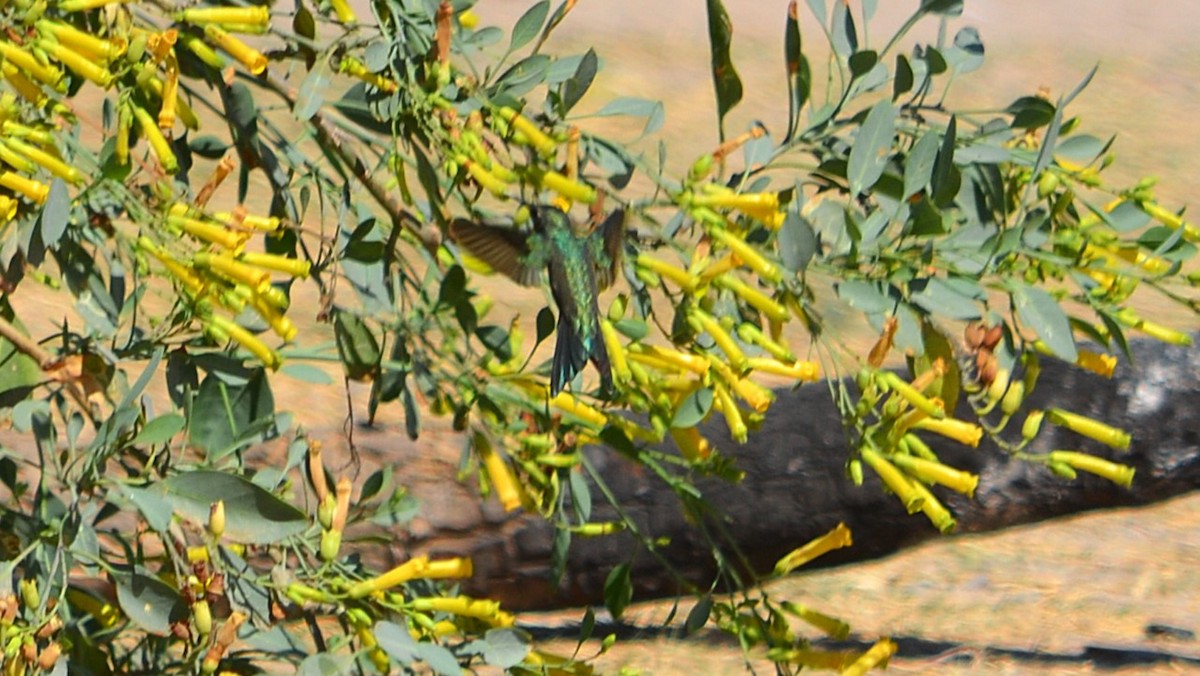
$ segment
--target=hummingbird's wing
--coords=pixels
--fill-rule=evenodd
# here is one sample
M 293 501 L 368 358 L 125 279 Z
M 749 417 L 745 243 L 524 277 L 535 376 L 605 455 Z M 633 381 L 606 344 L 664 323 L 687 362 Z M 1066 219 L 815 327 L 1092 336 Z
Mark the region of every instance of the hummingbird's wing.
M 523 286 L 535 286 L 542 282 L 542 268 L 530 264 L 530 248 L 527 235 L 512 229 L 486 225 L 463 219 L 455 219 L 450 225 L 450 233 L 455 241 L 469 253 Z
M 600 248 L 599 255 L 595 256 L 596 266 L 596 281 L 598 290 L 603 290 L 607 288 L 615 281 L 620 265 L 620 260 L 624 245 L 625 223 L 625 213 L 623 209 L 616 209 L 607 216 L 591 235 L 594 245 Z

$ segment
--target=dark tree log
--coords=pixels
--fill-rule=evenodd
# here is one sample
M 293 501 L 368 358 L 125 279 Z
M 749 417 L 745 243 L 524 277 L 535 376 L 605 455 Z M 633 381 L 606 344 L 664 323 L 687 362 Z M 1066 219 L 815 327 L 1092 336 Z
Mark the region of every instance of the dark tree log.
M 1121 455 L 1047 423 L 1032 452 L 1077 448 L 1118 460 L 1137 469 L 1132 489 L 1124 489 L 1091 475 L 1067 482 L 1036 466 L 1014 460 L 988 443 L 969 450 L 949 442 L 934 445 L 945 462 L 981 474 L 981 481 L 974 501 L 935 489 L 958 519 L 960 533 L 990 530 L 1095 508 L 1142 504 L 1174 496 L 1200 486 L 1200 351 L 1141 341 L 1133 346 L 1135 367 L 1123 363 L 1111 381 L 1047 358 L 1031 407 L 1054 405 L 1115 424 L 1133 433 L 1132 450 Z M 853 530 L 855 545 L 822 558 L 819 565 L 832 565 L 881 556 L 938 534 L 922 515 L 910 516 L 867 470 L 867 483 L 857 488 L 845 477 L 846 439 L 825 387 L 814 385 L 780 393 L 762 428 L 743 446 L 719 444 L 747 474 L 738 485 L 705 478 L 698 483 L 705 499 L 725 515 L 705 522 L 710 529 L 719 524 L 729 533 L 753 570 L 768 571 L 787 552 L 844 521 Z M 479 504 L 466 489 L 447 498 L 445 475 L 414 491 L 426 501 L 426 516 L 400 544 L 397 553 L 467 554 L 475 558 L 476 576 L 467 585 L 468 591 L 498 599 L 517 610 L 596 602 L 601 599 L 605 577 L 616 564 L 631 560 L 639 597 L 665 596 L 677 593 L 681 584 L 629 535 L 574 539 L 562 586 L 557 588 L 548 581 L 553 531 L 545 522 L 523 515 L 505 515 L 493 504 Z M 658 553 L 688 581 L 707 587 L 717 570 L 709 546 L 694 523 L 685 518 L 677 497 L 654 476 L 609 449 L 589 449 L 589 455 L 627 513 L 651 536 L 670 538 Z M 596 504 L 593 521 L 616 518 L 609 506 Z M 707 434 L 724 439 L 723 421 L 708 424 Z M 399 480 L 412 486 L 414 476 L 401 461 Z

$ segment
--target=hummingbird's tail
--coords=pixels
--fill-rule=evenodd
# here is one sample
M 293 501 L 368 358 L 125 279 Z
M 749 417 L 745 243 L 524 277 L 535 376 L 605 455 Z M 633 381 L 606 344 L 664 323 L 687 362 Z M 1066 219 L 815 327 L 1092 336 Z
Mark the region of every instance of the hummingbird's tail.
M 557 328 L 556 347 L 552 363 L 551 384 L 551 396 L 556 395 L 566 387 L 584 367 L 590 358 L 597 369 L 601 379 L 601 396 L 610 396 L 614 391 L 609 357 L 603 337 L 597 332 L 586 338 L 579 335 L 572 322 L 560 317 Z

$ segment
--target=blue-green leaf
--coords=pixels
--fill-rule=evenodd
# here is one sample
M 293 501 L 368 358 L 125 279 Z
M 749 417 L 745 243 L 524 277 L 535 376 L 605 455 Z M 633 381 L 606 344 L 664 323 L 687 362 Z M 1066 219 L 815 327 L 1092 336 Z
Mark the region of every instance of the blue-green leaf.
M 270 544 L 281 541 L 306 529 L 309 522 L 304 513 L 244 478 L 228 473 L 213 471 L 194 471 L 172 476 L 160 484 L 164 496 L 178 515 L 198 523 L 207 523 L 211 506 L 218 500 L 224 500 L 227 521 L 225 535 L 233 541 L 248 544 Z
M 549 0 L 542 0 L 529 8 L 519 19 L 512 30 L 509 52 L 514 51 L 527 44 L 536 37 L 541 30 L 549 11 L 550 5 Z
M 859 195 L 870 189 L 878 180 L 882 174 L 891 153 L 893 139 L 895 132 L 896 109 L 890 100 L 883 99 L 876 103 L 869 112 L 854 140 L 854 144 L 849 155 L 847 173 L 851 194 Z
M 938 134 L 933 131 L 928 131 L 919 139 L 907 156 L 904 168 L 904 181 L 903 196 L 905 200 L 924 189 L 929 185 L 940 144 Z
M 162 636 L 169 634 L 171 624 L 187 618 L 187 606 L 174 588 L 154 576 L 138 572 L 113 575 L 115 579 L 118 603 L 125 614 L 136 626 L 149 633 Z
M 1017 312 L 1018 318 L 1041 338 L 1056 356 L 1070 363 L 1074 363 L 1078 356 L 1077 350 L 1068 317 L 1059 304 L 1051 295 L 1042 289 L 1014 281 L 1011 293 Z
M 519 629 L 509 627 L 489 629 L 486 633 L 484 639 L 486 643 L 483 654 L 484 660 L 487 664 L 503 669 L 510 669 L 523 661 L 530 651 L 532 642 L 528 633 Z
M 713 393 L 711 389 L 702 387 L 694 391 L 680 403 L 676 410 L 672 420 L 671 426 L 677 428 L 690 428 L 696 426 L 707 416 L 711 409 L 713 401 Z

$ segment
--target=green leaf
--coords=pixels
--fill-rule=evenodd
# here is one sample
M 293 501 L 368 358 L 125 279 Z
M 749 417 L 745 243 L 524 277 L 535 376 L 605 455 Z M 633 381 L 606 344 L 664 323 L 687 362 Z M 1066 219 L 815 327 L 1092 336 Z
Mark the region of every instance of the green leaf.
M 890 100 L 884 99 L 876 103 L 870 110 L 859 131 L 856 135 L 849 155 L 847 173 L 851 193 L 856 196 L 868 190 L 879 180 L 890 156 L 895 129 L 896 109 Z
M 781 226 L 776 239 L 781 261 L 786 268 L 794 272 L 799 272 L 804 270 L 817 251 L 817 238 L 812 226 L 799 212 L 798 207 L 789 209 Z
M 334 379 L 326 371 L 311 364 L 288 361 L 279 369 L 279 373 L 290 377 L 305 383 L 316 385 L 328 385 L 333 383 Z
M 858 38 L 852 12 L 850 11 L 848 2 L 841 1 L 835 2 L 831 20 L 832 38 L 832 46 L 835 54 L 843 58 L 847 58 L 858 51 Z
M 649 334 L 649 326 L 645 321 L 637 319 L 627 318 L 614 322 L 613 326 L 619 332 L 634 341 L 640 340 Z
M 954 165 L 954 158 L 956 139 L 956 116 L 951 116 L 935 161 L 931 177 L 931 187 L 933 200 L 939 206 L 946 206 L 952 203 L 961 184 L 961 174 Z
M 708 595 L 704 595 L 689 612 L 684 624 L 684 636 L 687 637 L 694 634 L 706 625 L 710 617 L 713 604 L 712 597 Z
M 510 53 L 527 44 L 535 38 L 541 30 L 549 11 L 550 5 L 549 0 L 542 0 L 529 8 L 519 19 L 514 26 L 511 36 L 510 45 L 508 49 Z
M 687 396 L 677 407 L 671 423 L 671 427 L 683 429 L 695 427 L 707 416 L 711 409 L 714 397 L 712 389 L 701 387 Z
M 795 3 L 789 5 L 785 34 L 785 58 L 789 96 L 789 109 L 788 128 L 784 139 L 785 143 L 791 139 L 798 129 L 801 112 L 810 95 L 812 78 L 809 63 L 802 50 L 802 37 Z
M 219 160 L 225 155 L 230 146 L 218 137 L 211 135 L 201 135 L 191 140 L 189 146 L 193 153 L 207 159 Z
M 866 314 L 877 314 L 887 311 L 893 303 L 885 294 L 881 293 L 876 283 L 863 280 L 850 280 L 838 284 L 836 288 L 838 296 L 852 307 L 856 308 Z
M 239 385 L 227 382 L 217 373 L 209 373 L 202 382 L 189 412 L 189 441 L 214 459 L 251 440 L 246 436 L 271 424 L 274 417 L 274 399 L 264 372 L 261 368 L 245 372 L 250 376 Z
M 494 88 L 498 96 L 520 97 L 539 85 L 542 84 L 553 61 L 549 56 L 542 54 L 534 54 L 518 61 L 501 75 L 495 83 Z
M 161 492 L 152 489 L 127 486 L 122 489 L 124 495 L 141 513 L 152 530 L 159 533 L 166 533 L 170 525 L 172 516 L 172 508 L 169 502 L 162 496 Z
M 564 82 L 561 89 L 562 114 L 564 115 L 574 107 L 591 86 L 598 71 L 598 58 L 594 49 L 589 49 L 583 56 L 571 78 Z
M 296 121 L 305 122 L 312 118 L 320 109 L 326 100 L 330 82 L 326 60 L 321 60 L 318 64 L 303 80 L 297 92 L 295 104 L 292 111 Z
M 548 307 L 543 307 L 538 313 L 536 320 L 536 344 L 540 344 L 554 332 L 555 326 L 555 317 L 553 311 Z
M 730 53 L 730 49 L 733 29 L 728 13 L 720 0 L 706 0 L 712 72 L 717 101 L 719 138 L 724 141 L 724 116 L 741 101 L 743 94 L 743 85 L 734 67 Z
M 404 665 L 408 665 L 416 659 L 417 643 L 412 637 L 408 629 L 388 621 L 381 621 L 375 624 L 374 631 L 379 647 L 385 651 L 389 657 Z
M 928 131 L 917 142 L 909 153 L 905 161 L 903 191 L 902 199 L 906 200 L 927 187 L 931 179 L 939 147 L 939 135 L 934 131 Z
M 979 69 L 984 60 L 985 49 L 979 33 L 976 28 L 968 26 L 961 29 L 955 34 L 954 45 L 961 55 L 956 66 L 956 73 L 963 74 Z
M 327 652 L 318 652 L 308 656 L 297 666 L 296 676 L 347 676 L 356 672 L 354 657 L 349 654 L 335 654 Z
M 0 407 L 9 407 L 24 399 L 32 388 L 42 381 L 43 375 L 37 361 L 20 351 L 6 338 L 0 337 Z M 28 336 L 27 332 L 15 314 L 6 297 L 0 297 L 0 316 L 9 322 L 22 334 Z
M 308 518 L 304 513 L 267 491 L 239 476 L 223 472 L 200 470 L 173 475 L 160 484 L 166 499 L 181 517 L 200 524 L 207 524 L 211 505 L 218 500 L 224 500 L 227 522 L 225 535 L 230 541 L 248 544 L 271 544 L 303 532 L 308 526 Z
M 462 669 L 454 655 L 447 649 L 439 645 L 425 642 L 420 642 L 416 648 L 417 657 L 426 663 L 433 671 L 441 676 L 461 676 Z
M 1072 136 L 1060 142 L 1054 150 L 1055 160 L 1064 159 L 1073 163 L 1085 166 L 1090 164 L 1100 157 L 1111 145 L 1114 139 L 1110 138 L 1107 142 L 1092 135 L 1081 134 Z
M 526 632 L 515 627 L 492 628 L 486 632 L 484 637 L 485 645 L 483 653 L 484 660 L 487 664 L 503 669 L 509 669 L 521 663 L 529 653 L 532 643 L 531 636 Z
M 171 624 L 187 619 L 188 611 L 187 606 L 174 588 L 152 575 L 135 572 L 114 574 L 118 602 L 125 615 L 137 626 L 144 631 L 161 636 L 169 635 Z
M 872 50 L 865 50 L 857 52 L 850 56 L 848 63 L 851 73 L 852 79 L 857 79 L 862 77 L 873 70 L 879 62 L 878 54 Z
M 631 601 L 633 590 L 630 577 L 630 564 L 623 563 L 616 566 L 607 576 L 604 587 L 604 600 L 605 606 L 614 620 L 619 620 Z
M 1062 110 L 1061 105 L 1056 111 L 1050 124 L 1047 129 L 1032 170 L 1029 186 L 1031 191 L 1042 171 L 1051 163 L 1054 148 L 1057 144 L 1058 135 L 1062 125 Z
M 580 523 L 585 523 L 591 518 L 592 504 L 592 498 L 589 487 L 582 471 L 578 468 L 574 468 L 568 473 L 571 498 L 574 509 Z
M 59 178 L 55 178 L 51 183 L 46 201 L 43 206 L 39 220 L 43 244 L 52 249 L 56 247 L 66 230 L 70 220 L 71 198 L 65 182 Z
M 897 54 L 894 79 L 893 80 L 893 101 L 911 90 L 915 82 L 913 70 L 908 58 L 902 54 Z
M 335 336 L 339 354 L 347 377 L 353 380 L 362 380 L 377 372 L 382 355 L 376 337 L 363 320 L 356 315 L 342 310 L 336 310 L 334 320 Z
M 1067 315 L 1056 300 L 1048 293 L 1042 289 L 1014 281 L 1011 293 L 1017 312 L 1018 318 L 1035 332 L 1049 347 L 1056 357 L 1073 364 L 1079 357 Z
M 919 283 L 913 283 L 913 287 L 920 289 L 911 295 L 911 301 L 933 315 L 956 320 L 974 320 L 982 317 L 982 311 L 978 299 L 962 294 L 943 279 L 935 277 Z
M 173 413 L 168 413 L 148 421 L 130 443 L 134 445 L 148 444 L 153 445 L 167 442 L 185 427 L 187 421 L 183 416 Z
M 1050 102 L 1040 97 L 1032 96 L 1026 96 L 1018 99 L 1008 106 L 1004 111 L 1014 116 L 1012 127 L 1016 128 L 1033 129 L 1048 125 L 1054 117 L 1056 112 L 1056 107 Z

